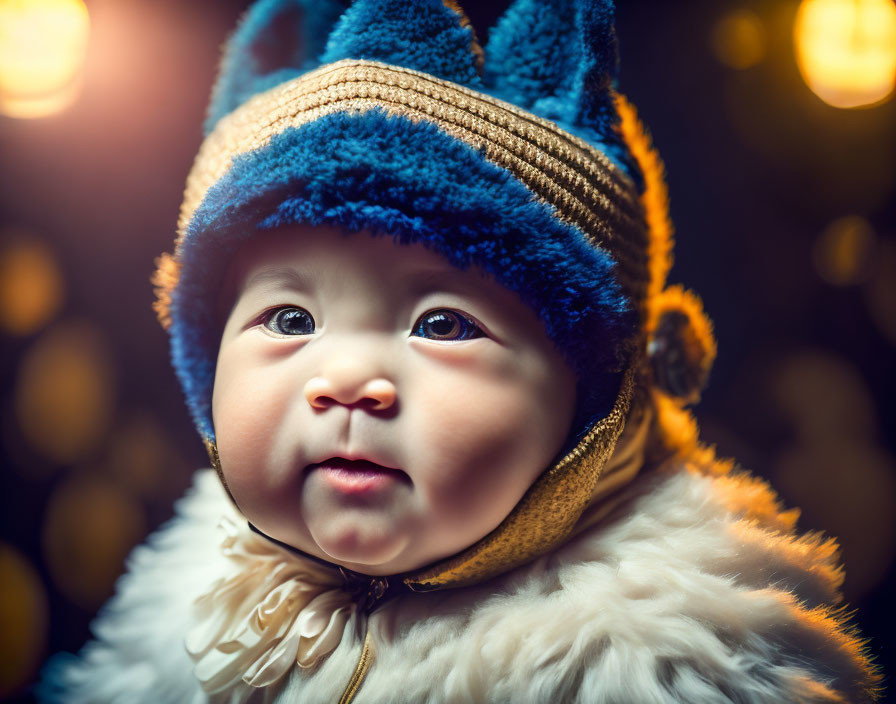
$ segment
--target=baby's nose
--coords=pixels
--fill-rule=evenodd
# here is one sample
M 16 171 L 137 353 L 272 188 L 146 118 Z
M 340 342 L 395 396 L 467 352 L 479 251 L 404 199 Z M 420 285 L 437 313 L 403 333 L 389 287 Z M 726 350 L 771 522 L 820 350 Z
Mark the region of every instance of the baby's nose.
M 319 375 L 310 378 L 305 384 L 304 391 L 307 402 L 315 409 L 324 409 L 336 404 L 348 406 L 359 406 L 369 410 L 380 411 L 390 409 L 396 402 L 396 389 L 394 383 L 383 375 L 370 373 L 360 361 L 347 357 L 341 357 L 329 361 Z

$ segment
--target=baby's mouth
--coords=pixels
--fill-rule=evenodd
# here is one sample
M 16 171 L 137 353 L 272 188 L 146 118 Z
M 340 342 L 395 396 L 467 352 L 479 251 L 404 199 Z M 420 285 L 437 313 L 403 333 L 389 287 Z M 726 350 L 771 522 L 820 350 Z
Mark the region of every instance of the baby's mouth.
M 343 493 L 350 494 L 363 494 L 372 493 L 399 483 L 409 483 L 410 479 L 406 473 L 398 469 L 386 467 L 368 460 L 350 460 L 340 457 L 332 457 L 321 462 L 308 465 L 306 469 L 307 473 L 319 472 L 331 487 Z

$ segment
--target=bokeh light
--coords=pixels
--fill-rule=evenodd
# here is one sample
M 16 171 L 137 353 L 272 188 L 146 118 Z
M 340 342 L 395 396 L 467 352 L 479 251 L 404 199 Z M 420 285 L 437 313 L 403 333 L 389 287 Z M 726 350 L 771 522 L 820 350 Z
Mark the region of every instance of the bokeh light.
M 892 345 L 896 346 L 896 243 L 889 241 L 883 241 L 880 246 L 874 275 L 865 288 L 867 307 L 878 330 Z
M 833 441 L 839 442 L 843 438 L 858 442 L 868 442 L 874 436 L 878 423 L 873 401 L 859 370 L 847 362 L 822 351 L 806 350 L 788 357 L 780 363 L 772 376 L 772 398 L 774 403 L 791 421 L 799 443 L 809 445 L 821 445 Z
M 65 322 L 53 326 L 41 335 L 26 352 L 20 366 L 15 394 L 15 412 L 23 435 L 35 451 L 61 464 L 73 462 L 85 457 L 99 445 L 108 429 L 115 401 L 114 378 L 112 364 L 101 335 L 95 327 L 85 322 Z
M 833 221 L 818 237 L 813 248 L 813 261 L 816 271 L 822 279 L 829 283 L 842 286 L 858 284 L 867 280 L 873 271 L 876 255 L 876 234 L 868 221 L 858 216 L 847 216 Z
M 62 279 L 53 253 L 46 244 L 32 237 L 22 237 L 15 233 L 3 233 L 4 244 L 0 244 L 0 331 L 10 335 L 23 336 L 34 333 L 46 324 L 58 311 L 63 299 L 63 288 Z
M 165 431 L 153 417 L 145 412 L 138 412 L 130 415 L 115 429 L 109 441 L 108 452 L 105 462 L 110 476 L 114 476 L 120 484 L 131 490 L 135 495 L 150 498 L 165 494 L 167 488 L 168 468 L 182 469 L 175 457 L 175 451 Z
M 896 463 L 891 455 L 880 448 L 843 441 L 815 447 L 804 446 L 785 453 L 778 461 L 774 485 L 802 509 L 804 519 L 824 528 L 825 534 L 835 537 L 841 545 L 845 570 L 844 589 L 849 599 L 854 601 L 876 585 L 889 569 L 896 551 Z
M 48 607 L 43 583 L 32 565 L 13 547 L 0 543 L 0 641 L 0 699 L 16 693 L 29 681 L 44 654 L 48 625 Z
M 806 520 L 839 540 L 846 568 L 844 588 L 849 598 L 856 599 L 876 585 L 889 569 L 896 551 L 896 458 L 878 442 L 877 434 L 879 423 L 872 396 L 860 372 L 847 361 L 820 351 L 807 350 L 792 355 L 780 364 L 771 377 L 773 400 L 789 419 L 795 430 L 794 442 L 777 459 L 774 484 L 787 498 L 788 502 L 800 507 Z
M 841 108 L 865 107 L 879 103 L 891 97 L 896 81 L 896 4 L 891 0 L 803 0 L 797 13 L 794 28 L 794 37 L 797 62 L 802 76 L 812 91 L 828 104 Z
M 45 560 L 54 582 L 60 591 L 73 602 L 87 609 L 95 609 L 111 594 L 114 582 L 123 569 L 123 562 L 130 549 L 143 537 L 145 530 L 145 517 L 141 505 L 113 484 L 95 477 L 80 475 L 68 479 L 56 488 L 48 502 L 42 536 Z
M 764 27 L 757 13 L 744 9 L 731 11 L 716 22 L 712 34 L 712 47 L 718 59 L 724 64 L 734 69 L 743 70 L 758 64 L 764 57 L 766 52 L 766 40 Z
M 72 102 L 77 94 L 80 77 L 85 58 L 89 34 L 89 19 L 87 9 L 82 0 L 0 0 L 0 112 L 12 117 L 21 118 L 43 117 L 60 111 Z

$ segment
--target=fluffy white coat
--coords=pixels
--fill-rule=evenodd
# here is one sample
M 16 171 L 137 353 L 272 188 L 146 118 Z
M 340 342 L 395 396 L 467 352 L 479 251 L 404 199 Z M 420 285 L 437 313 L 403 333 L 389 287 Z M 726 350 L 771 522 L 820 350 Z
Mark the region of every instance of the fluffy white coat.
M 836 605 L 841 575 L 834 542 L 794 532 L 795 512 L 784 512 L 767 484 L 746 474 L 733 473 L 702 449 L 687 460 L 640 477 L 625 489 L 624 500 L 611 515 L 554 552 L 508 574 L 475 587 L 399 597 L 374 613 L 368 622 L 377 656 L 354 701 L 358 704 L 398 702 L 462 702 L 672 704 L 865 702 L 873 699 L 876 675 Z M 177 516 L 133 552 L 115 595 L 94 623 L 95 637 L 77 657 L 56 658 L 47 669 L 40 691 L 44 700 L 61 702 L 198 703 L 208 701 L 196 682 L 182 641 L 191 621 L 192 600 L 228 570 L 215 527 L 220 516 L 232 509 L 213 472 L 198 472 L 193 490 L 177 505 Z M 355 620 L 351 620 L 337 649 L 312 671 L 294 668 L 284 688 L 240 692 L 219 701 L 338 702 L 357 664 L 362 645 Z

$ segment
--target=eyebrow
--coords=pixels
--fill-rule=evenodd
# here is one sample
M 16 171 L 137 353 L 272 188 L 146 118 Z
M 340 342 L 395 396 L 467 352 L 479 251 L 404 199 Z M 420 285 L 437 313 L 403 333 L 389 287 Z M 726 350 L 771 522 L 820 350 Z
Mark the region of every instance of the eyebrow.
M 431 288 L 444 288 L 450 290 L 460 290 L 469 291 L 471 287 L 470 279 L 462 274 L 467 273 L 475 273 L 470 270 L 464 270 L 433 268 L 426 267 L 411 272 L 412 288 L 417 293 L 422 293 Z
M 434 289 L 443 289 L 457 293 L 471 294 L 480 290 L 476 285 L 471 286 L 470 281 L 463 276 L 463 272 L 452 268 L 423 266 L 411 268 L 404 272 L 404 285 L 411 295 L 423 295 Z M 247 277 L 240 291 L 245 292 L 266 284 L 301 292 L 310 292 L 320 280 L 314 271 L 299 271 L 287 266 L 275 266 L 268 268 L 264 268 Z M 383 276 L 389 276 L 385 271 Z
M 288 267 L 277 267 L 273 268 L 267 268 L 260 271 L 247 278 L 242 288 L 244 291 L 256 286 L 264 284 L 279 284 L 295 290 L 308 290 L 311 285 L 311 277 Z

